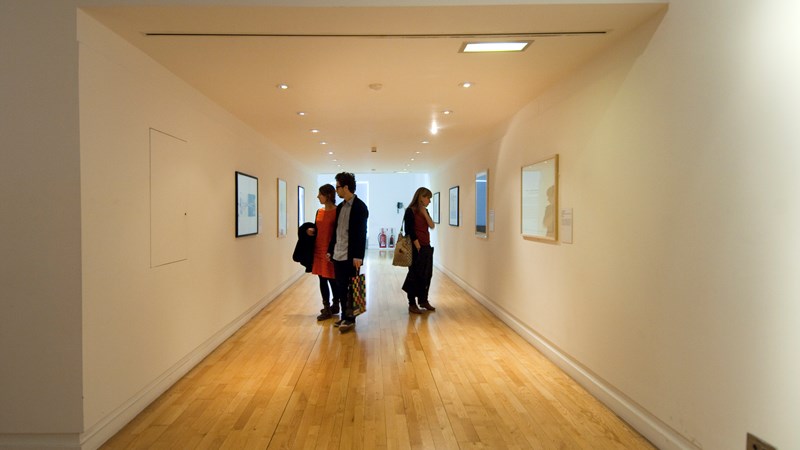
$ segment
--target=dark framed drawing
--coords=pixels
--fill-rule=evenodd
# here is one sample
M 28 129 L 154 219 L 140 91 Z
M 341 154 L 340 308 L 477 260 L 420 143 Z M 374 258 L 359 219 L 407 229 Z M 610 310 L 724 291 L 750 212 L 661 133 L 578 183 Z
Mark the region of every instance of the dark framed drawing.
M 437 192 L 433 194 L 431 205 L 431 211 L 432 219 L 434 223 L 439 224 L 440 222 L 440 194 L 441 193 Z
M 235 174 L 235 188 L 236 232 L 235 237 L 239 237 L 258 234 L 258 178 L 238 171 Z
M 449 189 L 449 225 L 454 226 L 459 226 L 459 186 L 454 186 Z

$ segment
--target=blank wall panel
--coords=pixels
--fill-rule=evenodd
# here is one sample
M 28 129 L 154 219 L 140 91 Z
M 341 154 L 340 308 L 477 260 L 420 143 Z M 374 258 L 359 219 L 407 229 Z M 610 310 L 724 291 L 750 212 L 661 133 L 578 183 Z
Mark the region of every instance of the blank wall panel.
M 154 129 L 150 129 L 150 162 L 151 268 L 187 259 L 188 218 L 187 203 L 188 187 L 186 162 L 188 149 L 186 142 Z

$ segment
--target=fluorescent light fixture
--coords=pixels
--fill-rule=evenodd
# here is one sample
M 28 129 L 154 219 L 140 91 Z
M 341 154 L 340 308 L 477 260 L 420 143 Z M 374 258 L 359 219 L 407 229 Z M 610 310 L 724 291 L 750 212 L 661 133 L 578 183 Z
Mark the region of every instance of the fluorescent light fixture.
M 517 41 L 513 42 L 465 42 L 458 52 L 465 53 L 501 52 L 517 52 L 524 51 L 529 46 L 532 41 Z

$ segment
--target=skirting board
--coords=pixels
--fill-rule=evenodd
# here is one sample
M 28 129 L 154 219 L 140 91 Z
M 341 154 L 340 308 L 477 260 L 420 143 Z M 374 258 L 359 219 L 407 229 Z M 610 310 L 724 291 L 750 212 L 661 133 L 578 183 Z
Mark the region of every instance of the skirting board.
M 437 261 L 435 266 L 519 335 L 533 346 L 580 385 L 658 448 L 664 450 L 696 450 L 700 448 L 684 437 L 665 423 L 638 405 L 632 400 L 563 352 L 557 347 L 482 294 Z
M 142 410 L 155 400 L 227 339 L 243 326 L 279 295 L 297 281 L 305 272 L 299 271 L 222 329 L 178 362 L 158 378 L 154 380 L 138 394 L 80 435 L 80 447 L 69 445 L 53 446 L 59 448 L 77 448 L 81 450 L 93 450 L 98 448 L 138 415 Z M 62 444 L 71 444 L 75 439 L 68 440 Z M 0 450 L 4 445 L 0 440 Z

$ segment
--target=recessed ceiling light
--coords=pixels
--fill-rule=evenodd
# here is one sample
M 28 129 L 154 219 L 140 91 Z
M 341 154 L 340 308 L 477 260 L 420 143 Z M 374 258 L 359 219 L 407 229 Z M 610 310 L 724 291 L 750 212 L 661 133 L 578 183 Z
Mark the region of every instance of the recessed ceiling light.
M 421 154 L 421 152 L 419 151 L 414 152 L 417 154 Z
M 416 159 L 414 158 L 409 159 L 412 161 L 413 161 Z
M 298 114 L 297 115 L 301 116 L 305 116 L 306 114 L 305 112 L 301 111 L 296 113 Z
M 429 141 L 428 140 L 424 140 L 420 142 L 423 144 L 429 144 Z
M 286 90 L 290 87 L 286 84 L 282 83 L 276 86 L 277 88 L 282 90 Z
M 312 133 L 318 133 L 321 131 L 318 129 L 310 129 L 312 130 L 308 130 Z
M 471 87 L 474 84 L 471 82 L 463 82 L 459 84 L 460 87 L 467 88 Z
M 453 111 L 449 110 L 446 110 L 442 111 L 442 114 L 447 115 L 449 115 L 453 113 Z
M 333 155 L 335 153 L 333 151 L 329 151 L 328 153 L 329 155 Z
M 329 144 L 325 141 L 321 141 L 320 144 L 322 145 L 326 145 Z
M 524 51 L 529 46 L 532 41 L 517 41 L 513 42 L 474 42 L 464 43 L 459 51 L 463 53 L 501 52 L 517 52 Z

